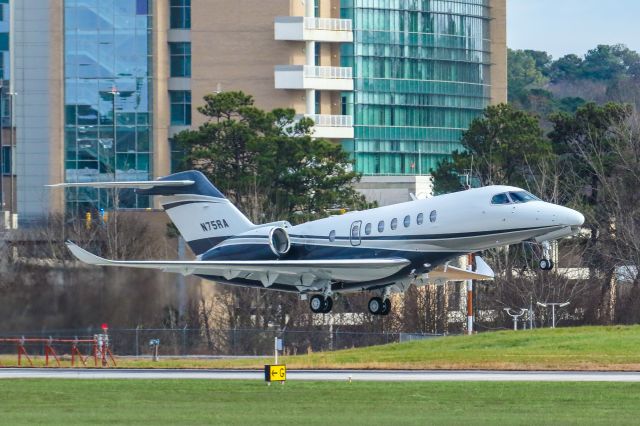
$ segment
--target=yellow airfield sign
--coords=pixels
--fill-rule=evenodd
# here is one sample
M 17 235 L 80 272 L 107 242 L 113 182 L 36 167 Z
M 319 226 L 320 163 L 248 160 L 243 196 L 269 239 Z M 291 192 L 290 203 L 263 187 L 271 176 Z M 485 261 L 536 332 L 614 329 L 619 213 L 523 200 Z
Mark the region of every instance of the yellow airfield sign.
M 265 381 L 269 382 L 278 381 L 282 382 L 286 381 L 286 365 L 265 365 Z

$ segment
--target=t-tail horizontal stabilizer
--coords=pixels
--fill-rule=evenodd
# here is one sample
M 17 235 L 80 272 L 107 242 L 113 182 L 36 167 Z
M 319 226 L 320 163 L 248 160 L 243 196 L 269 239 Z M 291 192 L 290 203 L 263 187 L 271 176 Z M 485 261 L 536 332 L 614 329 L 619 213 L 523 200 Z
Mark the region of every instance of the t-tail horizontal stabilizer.
M 123 181 L 101 182 L 89 182 L 67 183 L 62 183 L 47 185 L 47 187 L 58 188 L 80 188 L 84 187 L 108 189 L 112 188 L 116 189 L 121 188 L 125 189 L 129 188 L 145 190 L 161 187 L 180 187 L 192 185 L 196 182 L 192 180 L 155 180 L 153 181 Z
M 241 234 L 257 227 L 241 212 L 199 171 L 192 170 L 177 173 L 151 181 L 103 182 L 64 183 L 49 186 L 64 188 L 84 187 L 107 188 L 127 188 L 134 189 L 137 194 L 143 196 L 158 196 L 158 202 L 164 209 L 194 253 L 199 256 L 211 249 L 232 236 Z

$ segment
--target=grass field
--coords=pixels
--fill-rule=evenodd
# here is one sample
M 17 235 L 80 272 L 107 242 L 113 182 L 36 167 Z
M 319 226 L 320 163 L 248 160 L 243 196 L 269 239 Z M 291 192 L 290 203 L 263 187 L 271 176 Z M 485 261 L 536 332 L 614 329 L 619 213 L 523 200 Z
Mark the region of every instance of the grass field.
M 290 368 L 441 369 L 574 370 L 602 370 L 617 371 L 640 370 L 640 326 L 616 326 L 612 327 L 593 327 L 542 329 L 515 332 L 507 331 L 482 333 L 472 336 L 453 336 L 413 342 L 296 356 L 282 356 L 282 360 Z M 117 365 L 121 367 L 157 368 L 262 368 L 265 359 L 207 360 L 179 359 L 163 359 L 159 362 L 153 362 L 148 359 L 119 358 Z M 0 359 L 0 365 L 11 366 L 16 364 L 16 356 L 5 356 Z
M 26 424 L 189 424 L 285 425 L 319 424 L 384 425 L 409 424 L 637 424 L 640 413 L 640 384 L 610 383 L 436 383 L 314 382 L 294 382 L 268 387 L 262 382 L 192 380 L 188 381 L 172 380 L 151 381 L 141 380 L 27 380 L 0 380 L 0 423 L 9 425 Z

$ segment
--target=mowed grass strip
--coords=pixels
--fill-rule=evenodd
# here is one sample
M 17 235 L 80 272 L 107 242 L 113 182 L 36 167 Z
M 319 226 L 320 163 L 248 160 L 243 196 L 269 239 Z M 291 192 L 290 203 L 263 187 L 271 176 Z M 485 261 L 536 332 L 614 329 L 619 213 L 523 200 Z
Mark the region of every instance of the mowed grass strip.
M 636 424 L 640 415 L 640 383 L 537 383 L 500 382 L 480 383 L 409 382 L 401 383 L 359 382 L 288 382 L 284 385 L 274 384 L 268 388 L 262 381 L 167 380 L 92 380 L 23 379 L 19 380 L 0 380 L 1 423 L 15 425 L 30 424 L 147 424 L 162 425 L 166 424 L 283 425 L 313 425 L 350 424 L 354 425 L 427 424 Z
M 585 370 L 640 371 L 640 326 L 613 326 L 609 327 L 586 327 L 490 332 L 482 333 L 472 336 L 450 336 L 406 343 L 292 356 L 284 356 L 280 358 L 289 368 L 298 369 L 491 369 L 518 370 Z M 141 368 L 245 368 L 258 369 L 272 360 L 268 358 L 202 360 L 198 359 L 164 358 L 158 363 L 148 359 L 118 358 L 118 367 Z M 0 365 L 13 367 L 16 363 L 16 356 L 0 358 Z M 38 359 L 36 365 L 42 365 L 42 359 Z

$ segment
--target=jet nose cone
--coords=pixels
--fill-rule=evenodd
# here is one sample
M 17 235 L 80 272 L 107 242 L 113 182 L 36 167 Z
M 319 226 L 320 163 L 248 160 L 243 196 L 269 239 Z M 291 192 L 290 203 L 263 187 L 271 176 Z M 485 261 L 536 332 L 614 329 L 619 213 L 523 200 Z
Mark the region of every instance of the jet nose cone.
M 580 227 L 584 222 L 585 220 L 584 215 L 579 212 L 575 210 L 569 209 L 567 207 L 566 211 L 567 209 L 566 215 L 567 225 Z

